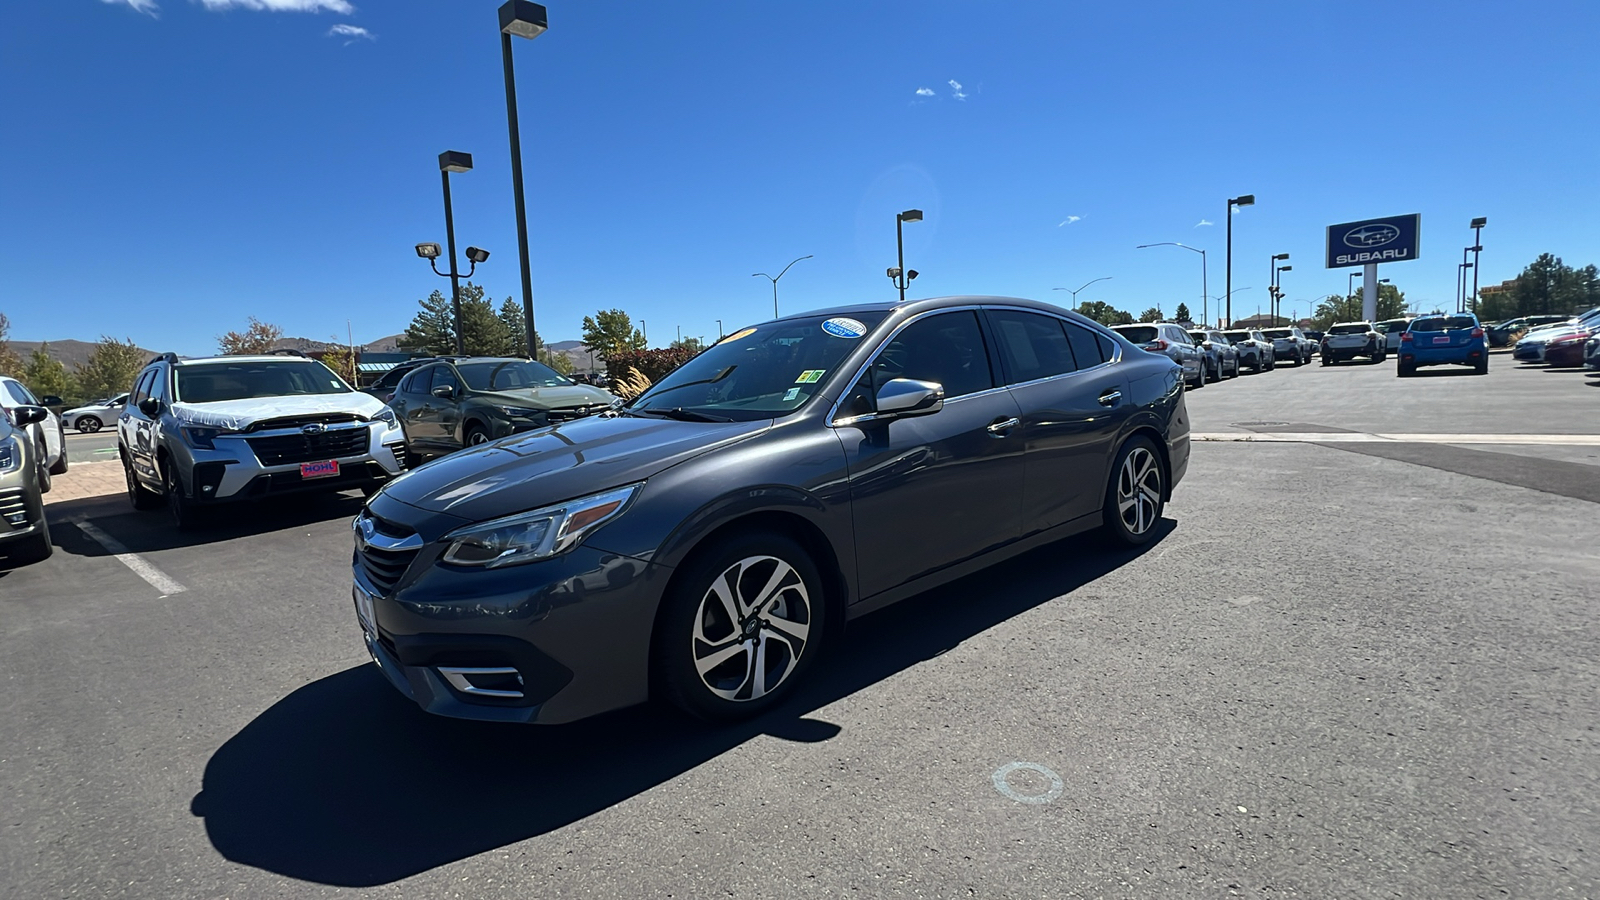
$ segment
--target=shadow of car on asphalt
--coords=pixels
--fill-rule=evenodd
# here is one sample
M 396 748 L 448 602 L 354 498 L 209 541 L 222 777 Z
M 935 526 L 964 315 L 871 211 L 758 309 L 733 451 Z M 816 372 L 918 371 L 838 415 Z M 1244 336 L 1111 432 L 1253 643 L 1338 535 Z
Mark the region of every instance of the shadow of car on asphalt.
M 514 726 L 428 716 L 393 690 L 370 662 L 316 681 L 280 700 L 221 746 L 209 761 L 190 813 L 203 819 L 212 846 L 231 861 L 311 882 L 352 887 L 385 884 L 564 827 L 656 787 L 760 735 L 801 742 L 825 742 L 842 729 L 807 714 L 932 658 L 1009 619 L 1092 582 L 1154 548 L 1177 527 L 1164 518 L 1158 539 L 1139 549 L 1111 549 L 1091 534 L 1068 540 L 1076 552 L 1062 554 L 1062 545 L 1046 546 L 993 569 L 915 597 L 853 623 L 845 638 L 787 703 L 752 721 L 719 727 L 693 723 L 651 704 L 563 726 Z
M 180 531 L 164 508 L 137 512 L 124 504 L 120 513 L 88 517 L 92 522 L 126 546 L 129 552 L 143 553 L 215 543 L 342 518 L 350 521 L 360 512 L 365 498 L 354 492 L 333 493 L 329 492 L 272 497 L 257 501 L 221 504 L 205 509 L 189 529 Z M 53 509 L 49 514 L 53 538 L 57 550 L 84 556 L 109 556 L 111 551 L 84 536 L 71 523 L 75 517 L 67 510 L 65 515 Z

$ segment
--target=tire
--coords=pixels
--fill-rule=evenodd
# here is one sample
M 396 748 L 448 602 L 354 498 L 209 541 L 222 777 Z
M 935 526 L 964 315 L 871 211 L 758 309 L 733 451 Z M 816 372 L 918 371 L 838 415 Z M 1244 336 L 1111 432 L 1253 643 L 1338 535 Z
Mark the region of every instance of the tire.
M 1484 375 L 1488 374 L 1488 361 L 1486 357 L 1475 364 L 1473 368 L 1473 375 Z
M 1398 377 L 1410 377 L 1415 375 L 1416 369 L 1415 365 L 1409 366 L 1402 364 L 1397 367 Z
M 1109 476 L 1103 508 L 1104 530 L 1113 542 L 1126 546 L 1140 546 L 1155 538 L 1155 526 L 1160 520 L 1164 507 L 1164 475 L 1157 447 L 1148 437 L 1136 436 L 1127 441 L 1118 453 Z
M 162 501 L 161 496 L 145 488 L 138 480 L 130 464 L 124 458 L 123 463 L 128 498 L 134 509 L 144 511 L 155 509 L 161 505 Z
M 166 506 L 175 526 L 181 531 L 188 531 L 195 525 L 198 512 L 193 501 L 183 495 L 176 471 L 169 462 L 161 466 Z
M 59 475 L 66 474 L 69 469 L 69 461 L 67 448 L 63 442 L 61 454 L 56 463 L 50 467 L 49 471 L 51 475 Z
M 1207 382 L 1207 367 L 1202 359 L 1201 364 L 1198 369 L 1196 379 L 1193 385 L 1194 389 L 1199 389 L 1204 387 Z
M 36 467 L 41 494 L 49 493 L 52 487 L 52 475 L 54 474 L 52 468 L 41 465 Z M 42 441 L 35 445 L 41 461 L 45 456 L 45 448 Z
M 1326 367 L 1333 365 L 1333 361 L 1331 357 L 1325 353 L 1321 355 L 1321 366 Z
M 486 443 L 491 439 L 488 430 L 481 425 L 477 424 L 473 424 L 467 428 L 463 438 L 463 444 L 464 448 L 468 448 Z
M 40 562 L 49 558 L 53 553 L 53 546 L 46 521 L 41 520 L 39 533 L 18 544 L 14 550 L 9 550 L 9 562 L 13 564 L 30 564 Z
M 827 602 L 821 577 L 806 551 L 785 535 L 757 531 L 733 538 L 696 557 L 674 580 L 657 621 L 652 650 L 653 681 L 661 687 L 661 697 L 690 716 L 709 721 L 728 721 L 754 716 L 781 702 L 820 655 L 826 629 Z
M 101 429 L 102 425 L 101 421 L 97 417 L 90 415 L 79 417 L 76 421 L 74 427 L 78 432 L 91 434 L 97 432 Z
M 406 471 L 413 470 L 428 460 L 408 449 L 403 449 L 404 463 Z

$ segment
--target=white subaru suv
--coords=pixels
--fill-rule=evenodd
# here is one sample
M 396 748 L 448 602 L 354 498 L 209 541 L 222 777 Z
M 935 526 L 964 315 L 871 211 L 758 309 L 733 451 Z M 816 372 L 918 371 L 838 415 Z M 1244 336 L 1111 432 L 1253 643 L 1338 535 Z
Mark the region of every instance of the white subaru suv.
M 241 356 L 183 359 L 169 353 L 153 359 L 139 375 L 118 422 L 118 442 L 129 498 L 136 509 L 148 509 L 165 503 L 179 528 L 189 528 L 199 507 L 298 491 L 360 489 L 369 494 L 404 470 L 404 438 L 392 411 L 375 397 L 353 389 L 322 362 L 297 355 Z

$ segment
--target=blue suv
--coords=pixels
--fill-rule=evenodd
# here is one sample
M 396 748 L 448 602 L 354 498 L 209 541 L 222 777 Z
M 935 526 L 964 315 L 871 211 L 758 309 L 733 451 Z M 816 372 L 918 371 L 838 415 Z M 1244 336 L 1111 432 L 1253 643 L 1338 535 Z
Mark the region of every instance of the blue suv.
M 1476 375 L 1488 374 L 1487 344 L 1484 330 L 1474 314 L 1464 313 L 1451 315 L 1437 314 L 1421 316 L 1412 320 L 1401 337 L 1398 359 L 1398 376 L 1405 377 L 1413 375 L 1419 366 L 1458 364 L 1472 366 Z

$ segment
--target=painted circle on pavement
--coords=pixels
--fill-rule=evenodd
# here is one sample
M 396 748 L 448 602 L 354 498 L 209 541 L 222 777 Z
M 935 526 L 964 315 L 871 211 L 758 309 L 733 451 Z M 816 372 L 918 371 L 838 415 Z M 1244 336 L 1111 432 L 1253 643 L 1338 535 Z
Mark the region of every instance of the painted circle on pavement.
M 1064 790 L 1064 784 L 1061 778 L 1051 769 L 1035 763 L 1018 761 L 1009 763 L 996 770 L 992 776 L 995 787 L 1003 795 L 1017 802 L 1036 805 L 1050 802 L 1058 798 Z M 1048 779 L 1050 786 L 1043 794 L 1022 794 L 1009 784 L 1009 777 L 1016 771 L 1029 771 Z

